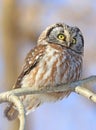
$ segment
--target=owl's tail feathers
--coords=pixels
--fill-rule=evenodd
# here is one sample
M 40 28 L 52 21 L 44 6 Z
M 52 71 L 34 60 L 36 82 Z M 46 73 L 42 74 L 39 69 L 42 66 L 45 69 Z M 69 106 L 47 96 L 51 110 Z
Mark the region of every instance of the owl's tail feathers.
M 16 119 L 18 115 L 18 111 L 17 110 L 13 108 L 13 104 L 9 106 L 4 110 L 6 111 L 4 111 L 6 118 L 7 116 L 7 119 L 11 121 Z

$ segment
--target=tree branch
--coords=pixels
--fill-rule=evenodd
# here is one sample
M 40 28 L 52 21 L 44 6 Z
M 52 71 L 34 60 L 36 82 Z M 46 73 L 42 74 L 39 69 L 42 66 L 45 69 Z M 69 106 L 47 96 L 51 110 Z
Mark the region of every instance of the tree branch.
M 96 103 L 96 94 L 95 94 L 91 91 L 83 87 L 78 86 L 75 88 L 75 92 L 91 100 Z
M 30 88 L 26 87 L 28 88 L 24 88 L 16 89 L 9 91 L 8 92 L 8 93 L 11 92 L 15 94 L 17 96 L 25 95 L 36 94 L 42 94 L 54 92 L 62 92 L 70 90 L 71 91 L 78 93 L 76 89 L 76 85 L 77 87 L 80 86 L 80 88 L 84 88 L 81 86 L 83 86 L 87 83 L 96 81 L 96 76 L 90 76 L 90 77 L 77 81 L 71 83 L 65 84 L 58 84 L 57 86 L 53 87 L 48 86 L 45 88 L 43 88 L 43 85 L 40 90 L 33 90 L 34 86 L 33 88 L 28 87 Z
M 22 103 L 18 97 L 19 96 L 34 94 L 42 94 L 54 92 L 62 92 L 71 90 L 69 91 L 74 92 L 75 92 L 81 95 L 86 97 L 96 103 L 96 94 L 95 94 L 86 88 L 82 87 L 87 83 L 88 85 L 88 83 L 93 82 L 95 81 L 96 83 L 96 76 L 91 76 L 85 79 L 70 83 L 66 84 L 58 84 L 57 86 L 51 87 L 47 86 L 44 90 L 43 87 L 43 85 L 40 90 L 33 90 L 34 87 L 28 88 L 29 87 L 25 88 L 22 88 L 14 89 L 10 91 L 4 92 L 0 94 L 0 103 L 5 102 L 11 102 L 17 107 L 19 114 L 20 126 L 19 130 L 24 130 L 25 122 L 25 116 L 24 107 Z
M 6 102 L 10 102 L 14 104 L 18 110 L 19 114 L 20 125 L 19 130 L 24 130 L 25 124 L 25 114 L 24 107 L 22 103 L 18 97 L 11 93 L 4 92 L 6 93 L 1 93 L 0 96 L 0 103 Z

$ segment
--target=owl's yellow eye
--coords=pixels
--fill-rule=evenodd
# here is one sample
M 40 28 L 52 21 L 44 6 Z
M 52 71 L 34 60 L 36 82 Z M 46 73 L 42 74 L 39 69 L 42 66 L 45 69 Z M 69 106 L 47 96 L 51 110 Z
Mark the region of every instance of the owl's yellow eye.
M 60 34 L 56 37 L 60 40 L 65 40 L 65 38 L 64 34 Z
M 76 44 L 76 38 L 73 38 L 72 41 L 73 44 Z

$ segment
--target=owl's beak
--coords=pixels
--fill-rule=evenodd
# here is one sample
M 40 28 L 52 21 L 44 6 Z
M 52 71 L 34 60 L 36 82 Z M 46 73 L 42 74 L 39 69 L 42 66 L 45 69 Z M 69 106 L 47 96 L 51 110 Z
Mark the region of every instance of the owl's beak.
M 70 42 L 65 42 L 65 40 L 63 44 L 62 42 L 61 44 L 66 47 L 70 47 Z
M 70 47 L 70 42 L 67 42 L 67 47 Z
M 70 36 L 69 31 L 65 29 L 64 32 L 65 37 L 66 35 L 66 46 L 69 47 L 70 47 Z

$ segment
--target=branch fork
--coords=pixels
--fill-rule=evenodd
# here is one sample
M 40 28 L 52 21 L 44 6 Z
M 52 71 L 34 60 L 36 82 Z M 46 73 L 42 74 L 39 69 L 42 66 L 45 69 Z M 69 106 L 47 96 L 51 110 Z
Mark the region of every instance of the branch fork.
M 66 84 L 58 84 L 55 88 L 55 86 L 51 88 L 52 87 L 47 87 L 47 89 L 35 90 L 33 90 L 33 89 L 29 87 L 25 88 L 14 89 L 6 92 L 0 93 L 0 103 L 6 102 L 10 102 L 14 104 L 16 107 L 19 113 L 19 115 L 20 125 L 19 130 L 24 130 L 25 126 L 25 110 L 22 102 L 20 101 L 19 96 L 34 94 L 41 94 L 55 92 L 62 92 L 70 90 L 72 92 L 74 92 L 83 96 L 87 98 L 96 103 L 96 94 L 84 87 L 83 87 L 84 85 L 95 81 L 96 83 L 96 76 L 91 76 L 85 79 L 70 83 Z

